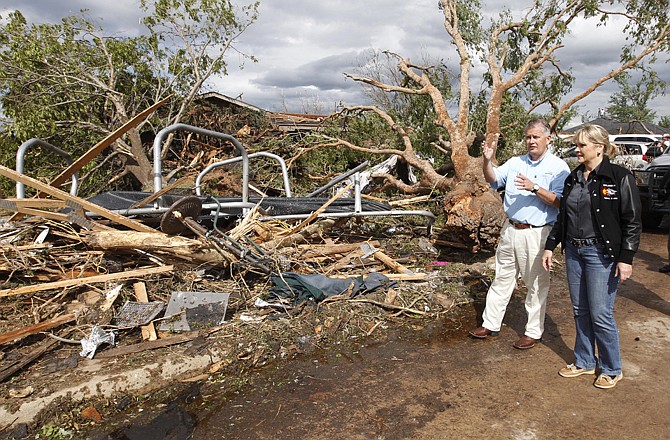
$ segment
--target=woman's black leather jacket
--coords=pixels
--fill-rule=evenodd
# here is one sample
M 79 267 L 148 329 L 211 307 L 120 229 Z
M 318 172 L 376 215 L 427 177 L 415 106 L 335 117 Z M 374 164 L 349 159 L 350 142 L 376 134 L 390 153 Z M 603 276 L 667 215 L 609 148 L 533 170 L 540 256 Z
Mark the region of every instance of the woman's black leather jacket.
M 620 166 L 611 163 L 606 155 L 602 162 L 595 172 L 597 184 L 592 188 L 591 201 L 592 217 L 595 223 L 594 230 L 599 232 L 610 255 L 615 261 L 632 264 L 634 255 L 638 248 L 642 231 L 641 214 L 641 202 L 634 178 L 630 171 Z M 566 230 L 567 225 L 565 203 L 577 179 L 577 171 L 585 169 L 583 163 L 569 174 L 565 181 L 558 218 L 549 235 L 544 248 L 553 251 L 560 242 L 565 250 Z

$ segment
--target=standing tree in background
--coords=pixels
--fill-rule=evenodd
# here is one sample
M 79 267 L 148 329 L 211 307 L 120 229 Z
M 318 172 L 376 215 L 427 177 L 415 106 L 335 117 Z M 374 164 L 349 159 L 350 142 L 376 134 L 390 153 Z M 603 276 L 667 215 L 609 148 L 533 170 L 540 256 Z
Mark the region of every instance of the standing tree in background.
M 138 36 L 109 36 L 82 11 L 81 16 L 66 17 L 58 24 L 28 24 L 19 10 L 11 13 L 0 23 L 0 100 L 6 118 L 0 140 L 3 150 L 11 148 L 13 154 L 19 144 L 32 137 L 38 137 L 66 149 L 75 155 L 84 151 L 146 108 L 168 96 L 174 97 L 149 120 L 130 130 L 124 138 L 114 143 L 111 155 L 121 159 L 121 166 L 112 179 L 132 175 L 143 189 L 150 189 L 153 183 L 152 168 L 147 145 L 143 145 L 140 134 L 145 131 L 154 131 L 181 120 L 190 104 L 208 79 L 217 74 L 226 74 L 228 67 L 226 55 L 237 39 L 257 18 L 258 2 L 236 9 L 229 0 L 142 0 L 141 5 L 147 15 L 143 20 L 148 33 Z M 254 61 L 252 57 L 243 54 L 243 59 Z M 3 157 L 9 158 L 8 151 L 2 151 Z
M 606 109 L 609 118 L 622 122 L 629 122 L 636 121 L 653 123 L 656 117 L 656 113 L 649 108 L 648 104 L 663 91 L 664 86 L 657 78 L 654 72 L 651 73 L 635 83 L 631 83 L 631 77 L 627 72 L 623 72 L 614 78 L 620 88 L 619 92 L 613 94 L 609 99 L 609 105 Z
M 372 112 L 387 122 L 400 140 L 397 147 L 386 145 L 375 147 L 355 145 L 342 139 L 329 139 L 327 145 L 344 145 L 359 151 L 384 154 L 399 154 L 408 163 L 420 171 L 421 179 L 414 188 L 401 187 L 407 193 L 419 193 L 430 187 L 448 192 L 445 200 L 446 230 L 452 240 L 458 240 L 476 248 L 481 245 L 488 247 L 495 240 L 503 218 L 500 199 L 485 182 L 481 170 L 481 159 L 471 156 L 469 149 L 476 137 L 470 115 L 473 90 L 472 81 L 479 83 L 481 79 L 472 77 L 473 64 L 478 61 L 486 66 L 485 122 L 483 126 L 483 141 L 494 146 L 503 132 L 501 125 L 503 105 L 509 95 L 512 102 L 523 102 L 526 110 L 525 119 L 543 107 L 548 109 L 550 123 L 555 127 L 579 101 L 622 72 L 643 67 L 643 62 L 653 63 L 660 52 L 670 52 L 670 14 L 667 0 L 612 0 L 604 1 L 582 0 L 535 0 L 523 5 L 513 5 L 522 13 L 516 18 L 510 10 L 504 10 L 487 27 L 481 0 L 439 0 L 439 8 L 444 16 L 444 26 L 457 58 L 457 66 L 453 72 L 455 100 L 449 101 L 431 79 L 432 66 L 416 64 L 398 54 L 390 54 L 397 59 L 397 68 L 404 79 L 400 82 L 383 82 L 373 77 L 347 74 L 352 79 L 387 92 L 429 97 L 431 101 L 436 122 L 446 133 L 451 145 L 451 159 L 454 169 L 453 178 L 437 173 L 431 161 L 418 155 L 410 137 L 411 129 L 379 107 L 347 107 L 344 112 Z M 572 28 L 585 21 L 595 22 L 602 32 L 608 32 L 607 26 L 613 19 L 624 20 L 628 44 L 621 48 L 619 63 L 600 72 L 593 72 L 596 80 L 583 90 L 573 90 L 574 79 L 569 72 L 561 68 L 560 53 Z

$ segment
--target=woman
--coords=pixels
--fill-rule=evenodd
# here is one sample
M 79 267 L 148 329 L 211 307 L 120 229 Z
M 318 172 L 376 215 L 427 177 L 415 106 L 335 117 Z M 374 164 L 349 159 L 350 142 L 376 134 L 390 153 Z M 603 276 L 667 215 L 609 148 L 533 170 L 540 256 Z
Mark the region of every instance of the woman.
M 639 244 L 641 232 L 640 201 L 633 175 L 626 169 L 611 163 L 609 157 L 615 153 L 616 147 L 610 143 L 607 131 L 598 125 L 586 125 L 573 136 L 579 165 L 566 179 L 561 199 L 559 215 L 546 241 L 543 262 L 545 270 L 551 270 L 553 251 L 560 242 L 565 252 L 567 278 L 576 327 L 576 337 L 574 351 L 574 362 L 559 371 L 562 377 L 575 377 L 585 374 L 595 374 L 597 365 L 600 371 L 594 383 L 597 388 L 612 388 L 623 378 L 618 331 L 613 312 L 618 283 L 627 280 L 632 275 L 632 261 Z

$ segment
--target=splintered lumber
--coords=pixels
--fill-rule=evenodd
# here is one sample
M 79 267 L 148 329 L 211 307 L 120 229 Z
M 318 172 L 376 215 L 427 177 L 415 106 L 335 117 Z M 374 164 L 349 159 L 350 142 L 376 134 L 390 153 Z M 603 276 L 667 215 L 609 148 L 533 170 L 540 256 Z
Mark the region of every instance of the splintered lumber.
M 0 208 L 2 208 L 16 211 L 16 208 L 37 208 L 41 209 L 50 208 L 60 209 L 65 207 L 65 201 L 61 200 L 37 198 L 20 199 L 16 198 L 8 198 L 0 200 Z
M 304 227 L 310 223 L 315 219 L 329 207 L 332 203 L 338 199 L 347 191 L 354 185 L 350 183 L 339 191 L 338 193 L 331 198 L 315 211 L 313 212 L 305 219 L 298 225 L 291 229 L 290 234 L 292 234 L 301 231 Z
M 74 174 L 83 168 L 89 162 L 106 148 L 125 134 L 129 130 L 137 125 L 145 119 L 152 113 L 167 102 L 172 97 L 169 96 L 156 103 L 135 116 L 119 128 L 111 133 L 106 137 L 88 150 L 87 152 L 71 164 L 51 182 L 51 186 L 59 186 Z
M 414 275 L 414 272 L 409 269 L 405 266 L 399 263 L 389 256 L 380 251 L 376 250 L 374 253 L 374 257 L 388 267 L 396 272 L 396 273 L 408 275 Z
M 192 341 L 198 338 L 207 337 L 213 333 L 219 331 L 222 327 L 218 326 L 205 330 L 193 331 L 152 341 L 146 341 L 136 344 L 112 348 L 96 354 L 96 359 L 103 359 L 140 352 L 147 350 L 151 350 L 170 346 Z
M 171 265 L 168 266 L 148 267 L 127 271 L 109 274 L 86 277 L 28 286 L 12 289 L 8 289 L 0 290 L 0 297 L 4 297 L 41 291 L 88 284 L 98 283 L 122 279 L 134 278 L 152 274 L 156 274 L 170 272 L 175 268 Z
M 67 214 L 55 212 L 47 211 L 39 209 L 29 208 L 17 206 L 11 207 L 3 204 L 0 208 L 2 208 L 14 211 L 17 213 L 27 215 L 53 220 L 64 222 L 69 222 Z
M 148 295 L 146 290 L 146 286 L 144 282 L 135 282 L 133 286 L 135 294 L 139 302 L 148 303 Z M 151 340 L 149 341 L 157 340 L 158 338 L 153 322 L 151 322 L 146 325 L 140 326 L 141 329 L 143 340 Z
M 75 314 L 71 313 L 50 319 L 31 326 L 0 334 L 0 344 L 4 344 L 12 342 L 18 339 L 21 339 L 27 336 L 42 332 L 69 322 L 76 320 Z
M 83 155 L 71 164 L 56 177 L 49 185 L 56 187 L 64 183 L 73 175 L 79 171 L 89 162 L 106 148 L 121 137 L 132 128 L 136 126 L 145 119 L 152 113 L 167 102 L 171 97 L 171 95 L 146 109 L 132 118 L 122 126 L 110 134 L 91 148 Z M 24 213 L 19 210 L 13 210 L 17 212 L 10 220 L 17 220 L 21 218 Z M 38 197 L 43 193 L 47 191 L 39 191 Z
M 293 245 L 297 243 L 306 241 L 306 238 L 317 233 L 326 231 L 332 228 L 336 223 L 336 221 L 332 219 L 324 219 L 315 224 L 309 225 L 305 227 L 300 231 L 284 237 L 280 237 L 276 239 L 260 244 L 261 247 L 270 251 Z
M 89 231 L 82 233 L 81 238 L 86 244 L 94 248 L 106 251 L 129 251 L 134 252 L 135 249 L 140 249 L 146 252 L 163 256 L 168 256 L 198 264 L 204 263 L 217 264 L 226 264 L 237 259 L 231 255 L 228 260 L 220 253 L 202 241 L 180 236 L 172 236 L 157 232 L 149 233 L 130 231 L 108 230 L 104 231 Z
M 160 190 L 156 192 L 142 200 L 135 203 L 129 207 L 129 209 L 138 208 L 153 202 L 161 196 L 167 193 L 173 189 L 181 185 L 186 182 L 193 180 L 193 175 L 189 174 L 178 179 L 172 183 L 164 187 Z
M 86 209 L 108 219 L 125 226 L 138 231 L 149 232 L 157 232 L 153 229 L 143 224 L 120 215 L 99 206 L 84 199 L 69 194 L 57 188 L 50 186 L 30 177 L 21 174 L 0 164 L 0 175 L 7 177 L 50 195 L 58 199 L 66 201 L 66 204 L 73 209 Z
M 340 244 L 328 244 L 320 245 L 316 244 L 304 245 L 300 245 L 299 249 L 303 251 L 299 256 L 304 259 L 309 259 L 317 257 L 338 254 L 344 254 L 360 248 L 360 243 L 342 243 Z M 375 240 L 368 242 L 371 246 L 380 246 L 380 242 Z

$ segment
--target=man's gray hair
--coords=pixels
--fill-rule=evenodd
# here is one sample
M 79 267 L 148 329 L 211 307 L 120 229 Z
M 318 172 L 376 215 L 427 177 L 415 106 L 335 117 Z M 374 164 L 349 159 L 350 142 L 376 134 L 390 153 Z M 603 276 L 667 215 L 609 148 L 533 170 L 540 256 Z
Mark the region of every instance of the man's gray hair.
M 541 118 L 534 118 L 536 119 L 531 119 L 526 125 L 524 129 L 524 133 L 525 133 L 530 129 L 535 127 L 539 127 L 542 128 L 546 135 L 550 135 L 551 133 L 551 128 L 549 124 L 545 119 Z

